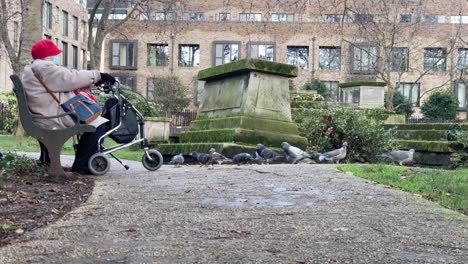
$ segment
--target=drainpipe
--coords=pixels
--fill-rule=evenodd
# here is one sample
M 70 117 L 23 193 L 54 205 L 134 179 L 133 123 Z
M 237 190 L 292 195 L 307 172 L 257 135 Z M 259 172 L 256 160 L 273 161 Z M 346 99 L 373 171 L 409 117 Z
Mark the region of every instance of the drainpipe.
M 315 78 L 315 45 L 316 37 L 314 37 L 316 36 L 312 37 L 312 59 L 311 70 L 312 78 Z
M 170 35 L 171 41 L 171 64 L 170 71 L 172 75 L 174 72 L 174 57 L 175 59 L 174 51 L 175 35 L 174 33 L 171 33 L 171 37 Z

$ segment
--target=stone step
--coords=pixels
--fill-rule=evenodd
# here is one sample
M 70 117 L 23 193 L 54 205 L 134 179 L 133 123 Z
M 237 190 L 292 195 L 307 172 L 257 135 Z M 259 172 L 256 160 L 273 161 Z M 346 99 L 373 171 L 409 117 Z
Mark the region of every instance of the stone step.
M 383 126 L 388 129 L 393 128 L 397 130 L 449 130 L 458 127 L 466 129 L 468 129 L 468 124 L 466 123 L 455 124 L 451 123 L 417 123 L 413 124 L 387 124 Z
M 448 131 L 446 130 L 399 130 L 396 132 L 396 136 L 398 139 L 405 140 L 429 141 L 447 141 Z
M 440 153 L 445 153 L 464 152 L 464 147 L 461 142 L 453 141 L 429 141 L 407 140 L 397 140 L 398 146 L 399 144 L 400 149 L 414 149 L 417 151 L 429 152 Z

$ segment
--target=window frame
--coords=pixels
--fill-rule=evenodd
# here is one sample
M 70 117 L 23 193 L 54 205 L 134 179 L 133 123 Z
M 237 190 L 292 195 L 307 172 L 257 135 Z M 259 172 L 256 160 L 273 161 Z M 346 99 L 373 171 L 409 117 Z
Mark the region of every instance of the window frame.
M 286 48 L 286 63 L 288 64 L 297 66 L 299 69 L 303 70 L 307 70 L 309 69 L 310 59 L 310 50 L 309 46 L 303 45 L 304 46 L 298 45 L 287 45 Z M 303 68 L 299 65 L 296 63 L 290 63 L 289 59 L 290 57 L 290 49 L 301 49 L 299 48 L 306 49 L 307 49 L 307 62 L 305 67 Z M 297 61 L 297 50 L 293 51 L 295 52 L 294 60 Z
M 200 48 L 200 44 L 179 44 L 178 49 L 178 65 L 179 67 L 188 68 L 193 68 L 200 67 L 200 63 L 201 63 L 200 59 L 200 55 L 201 51 Z M 196 54 L 197 51 L 198 53 L 198 65 L 195 65 L 195 61 L 194 61 L 190 63 L 190 60 L 188 65 L 186 65 L 183 63 L 182 62 L 182 48 L 185 47 L 196 47 L 194 46 L 198 47 L 198 50 L 195 51 Z M 189 56 L 194 58 L 195 60 L 196 56 L 194 55 L 190 55 L 191 54 L 193 54 L 194 52 L 192 50 L 190 52 L 189 51 Z
M 202 12 L 184 12 L 182 18 L 183 20 L 188 21 L 205 21 L 205 14 Z M 192 17 L 193 16 L 195 17 Z M 193 18 L 195 19 L 192 19 Z
M 295 15 L 291 13 L 272 13 L 271 17 L 271 21 L 274 22 L 294 22 L 294 19 Z M 286 20 L 283 20 L 280 18 L 284 16 L 286 16 Z M 277 18 L 275 21 L 274 17 L 277 16 Z
M 212 50 L 212 64 L 213 66 L 217 66 L 226 64 L 224 61 L 225 56 L 223 55 L 221 58 L 223 63 L 218 65 L 216 63 L 217 59 L 220 58 L 216 53 L 217 49 L 216 45 L 228 45 L 232 46 L 233 45 L 237 45 L 238 47 L 237 56 L 238 54 L 237 59 L 236 61 L 241 59 L 241 42 L 239 41 L 213 41 Z M 232 54 L 232 47 L 230 47 L 231 51 Z M 230 62 L 233 62 L 233 60 L 230 60 Z M 231 53 L 231 57 L 232 59 L 232 55 Z
M 247 43 L 248 58 L 259 59 L 265 60 L 259 57 L 255 57 L 255 58 L 252 57 L 251 48 L 252 45 L 261 46 L 259 45 L 266 46 L 273 46 L 273 59 L 271 60 L 267 60 L 268 61 L 276 62 L 276 43 L 274 42 L 256 42 L 258 41 L 253 42 L 251 41 Z M 257 54 L 259 53 L 258 50 L 258 46 L 257 49 Z
M 221 13 L 217 13 L 215 17 L 216 19 L 216 21 L 231 21 L 232 17 L 231 13 L 227 12 L 219 12 Z M 228 19 L 221 19 L 221 15 L 226 15 L 226 18 Z
M 67 67 L 68 67 L 68 42 L 62 41 L 62 65 L 60 66 Z
M 344 22 L 344 15 L 342 14 L 325 14 L 324 16 L 323 14 L 324 23 L 329 24 L 339 23 Z
M 121 85 L 125 85 L 130 87 L 132 91 L 137 92 L 137 75 L 124 73 L 114 73 L 111 75 L 120 81 Z M 124 81 L 125 78 L 126 80 L 129 78 L 133 78 L 132 83 L 130 86 L 127 81 Z
M 78 59 L 78 47 L 74 45 L 72 45 L 72 69 L 78 69 L 79 62 Z
M 262 20 L 262 14 L 260 13 L 239 13 L 239 21 L 244 22 L 261 22 Z M 255 19 L 249 19 L 252 15 L 254 18 Z M 259 20 L 256 19 L 256 16 L 259 16 Z M 242 17 L 246 18 L 243 21 Z
M 409 70 L 409 48 L 407 47 L 395 47 L 391 48 L 387 48 L 387 60 L 389 60 L 386 66 L 390 66 L 390 71 L 393 72 L 408 72 Z M 395 60 L 401 59 L 394 56 L 396 54 L 395 51 L 402 51 L 400 50 L 404 50 L 403 55 L 401 58 L 403 58 L 405 63 L 406 64 L 402 65 Z M 403 67 L 404 65 L 404 68 L 400 68 Z M 402 53 L 397 53 L 400 54 Z
M 167 67 L 169 64 L 169 60 L 170 56 L 169 51 L 169 45 L 165 43 L 148 43 L 147 46 L 147 64 L 145 64 L 149 67 Z M 164 58 L 163 63 L 159 64 L 157 63 L 159 62 L 157 54 L 158 47 L 164 47 Z M 155 48 L 155 56 L 154 61 L 155 59 L 155 63 L 154 65 L 150 63 L 150 48 L 153 47 Z
M 410 23 L 412 22 L 412 14 L 400 14 L 400 23 L 405 23 L 403 24 Z M 409 21 L 408 19 L 409 17 Z
M 341 60 L 342 54 L 341 47 L 337 46 L 319 46 L 319 57 L 318 55 L 319 62 L 318 67 L 320 70 L 335 71 L 340 71 L 341 69 Z M 322 67 L 321 60 L 322 51 L 327 51 L 328 55 L 332 54 L 331 53 L 330 50 L 336 50 L 338 54 L 338 64 L 336 68 L 334 68 L 330 67 L 332 61 L 330 59 L 329 61 L 330 56 L 328 56 L 328 64 L 327 62 L 328 67 Z
M 66 11 L 62 10 L 62 35 L 64 36 L 68 36 L 69 30 L 69 23 L 68 19 L 69 13 Z
M 457 63 L 457 67 L 459 70 L 466 69 L 468 68 L 468 48 L 459 48 L 458 50 Z M 461 55 L 461 51 L 463 51 L 464 55 L 462 57 Z M 463 64 L 459 62 L 462 60 L 465 62 Z
M 447 50 L 446 48 L 436 47 L 427 47 L 429 48 L 424 48 L 423 67 L 424 71 L 428 71 L 436 73 L 436 72 L 440 72 L 442 73 L 447 71 Z M 427 55 L 431 53 L 427 53 L 429 52 L 433 52 L 437 50 L 438 51 L 442 51 L 441 58 L 431 57 L 428 58 Z M 442 61 L 443 61 L 443 66 L 442 70 L 438 70 L 437 64 Z M 429 64 L 426 59 L 430 59 L 431 61 L 440 61 L 436 64 L 434 64 L 434 62 L 431 63 L 431 67 L 429 69 Z
M 130 40 L 114 39 L 109 41 L 109 67 L 110 69 L 114 69 L 137 70 L 138 68 L 138 40 Z M 113 55 L 113 44 L 119 44 L 119 63 L 120 61 L 120 45 L 123 44 L 127 45 L 127 65 L 125 66 L 114 66 L 113 63 L 113 58 L 118 56 L 117 55 Z M 133 61 L 134 65 L 132 66 L 128 66 L 128 53 L 129 49 L 128 44 L 133 44 L 133 52 L 132 50 L 133 57 Z
M 354 23 L 359 24 L 365 24 L 374 22 L 374 16 L 373 14 L 363 13 L 355 13 L 353 19 L 354 19 Z
M 420 105 L 421 87 L 421 83 L 405 82 L 397 82 L 397 88 L 396 90 L 400 92 L 406 99 L 410 100 L 411 103 L 413 107 L 419 107 Z M 410 85 L 412 86 L 417 85 L 417 90 L 418 88 L 417 95 L 417 101 L 415 102 L 414 103 L 411 99 L 413 98 L 410 98 L 405 95 L 405 91 L 404 86 L 402 91 L 401 86 L 402 85 Z M 412 94 L 411 95 L 412 97 Z
M 464 111 L 468 110 L 468 89 L 468 81 L 458 80 L 456 82 L 455 80 L 454 93 L 459 102 L 458 109 L 459 110 L 464 110 Z M 459 87 L 461 83 L 462 85 L 463 83 L 465 92 L 464 91 L 465 101 L 463 102 L 461 102 L 459 98 Z M 461 103 L 463 103 L 463 106 L 460 106 Z
M 350 57 L 351 61 L 350 64 L 351 72 L 354 74 L 375 74 L 376 72 L 375 68 L 377 68 L 379 64 L 379 48 L 376 44 L 370 43 L 354 43 L 350 45 L 351 53 L 350 51 L 351 56 Z M 373 65 L 367 67 L 372 69 L 366 70 L 362 69 L 363 67 L 364 69 L 362 57 L 363 59 L 362 52 L 361 53 L 360 58 L 360 65 L 359 69 L 356 69 L 355 64 L 355 49 L 362 51 L 365 49 L 363 48 L 375 48 L 375 60 Z M 367 51 L 368 55 L 372 56 L 372 55 L 369 51 L 368 53 Z
M 47 1 L 46 1 L 44 5 L 45 7 L 45 21 L 46 23 L 45 27 L 50 30 L 52 30 L 53 18 L 53 7 L 51 2 Z
M 154 17 L 155 19 L 155 21 L 175 21 L 176 19 L 176 14 L 175 12 L 171 12 L 160 11 L 156 12 Z M 162 15 L 164 16 L 163 19 L 158 19 L 158 15 Z
M 74 16 L 72 16 L 73 20 L 73 38 L 74 40 L 78 40 L 79 38 L 79 21 L 78 17 Z

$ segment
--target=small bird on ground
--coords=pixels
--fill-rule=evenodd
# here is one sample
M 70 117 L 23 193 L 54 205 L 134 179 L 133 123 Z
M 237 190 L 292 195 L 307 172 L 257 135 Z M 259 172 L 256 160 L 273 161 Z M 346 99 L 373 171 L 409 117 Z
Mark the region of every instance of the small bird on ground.
M 219 166 L 220 165 L 224 162 L 227 162 L 231 160 L 220 153 L 217 152 L 216 149 L 212 148 L 209 150 L 209 154 L 211 155 L 213 164 L 215 162 L 217 162 Z
M 180 167 L 184 162 L 184 158 L 182 154 L 183 153 L 179 153 L 181 154 L 175 155 L 172 157 L 170 162 L 168 163 L 170 164 L 174 164 L 176 168 L 177 167 Z
M 382 156 L 391 159 L 393 162 L 397 162 L 400 166 L 403 166 L 405 164 L 409 164 L 413 163 L 413 159 L 415 151 L 414 149 L 411 149 L 407 151 L 398 150 L 385 152 L 385 153 L 380 156 Z
M 194 151 L 190 154 L 201 164 L 201 168 L 203 165 L 207 165 L 212 164 L 212 156 L 210 154 L 204 153 L 200 153 L 196 151 Z
M 312 159 L 311 155 L 305 151 L 293 146 L 286 142 L 281 142 L 281 146 L 284 151 L 285 157 L 287 161 L 293 164 L 297 164 L 300 161 L 306 159 Z
M 268 148 L 261 144 L 257 144 L 256 147 L 256 148 L 258 155 L 264 159 L 265 159 L 266 163 L 267 164 L 268 164 L 274 160 L 275 158 L 279 156 L 280 155 L 276 152 Z
M 260 157 L 260 154 L 257 152 L 256 151 L 253 157 L 253 160 L 255 163 L 260 165 L 265 164 L 267 163 L 265 157 L 264 159 L 261 155 Z
M 247 153 L 241 153 L 234 155 L 233 159 L 232 159 L 234 163 L 236 163 L 238 165 L 244 164 L 248 164 L 253 161 L 254 161 L 254 159 L 251 154 Z
M 340 160 L 345 158 L 347 154 L 347 149 L 348 143 L 346 142 L 345 141 L 340 149 L 336 149 L 325 153 L 317 153 L 317 155 L 319 159 L 319 161 L 323 161 L 325 160 L 334 162 L 335 160 L 337 164 L 338 164 Z

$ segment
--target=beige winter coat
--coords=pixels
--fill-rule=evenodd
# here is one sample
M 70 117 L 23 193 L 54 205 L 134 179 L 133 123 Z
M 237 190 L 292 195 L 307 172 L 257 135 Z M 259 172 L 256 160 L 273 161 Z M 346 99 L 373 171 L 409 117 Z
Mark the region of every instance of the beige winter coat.
M 65 113 L 62 108 L 41 84 L 35 76 L 31 69 L 32 66 L 37 73 L 41 75 L 44 82 L 60 101 L 60 105 L 76 95 L 72 92 L 79 88 L 88 86 L 100 80 L 100 75 L 99 71 L 93 70 L 72 70 L 56 65 L 50 61 L 37 59 L 25 66 L 24 72 L 22 80 L 28 103 L 29 108 L 32 113 L 44 116 L 52 116 Z M 37 119 L 35 122 L 49 128 L 63 128 L 75 125 L 70 117 L 67 116 L 62 118 L 46 119 Z M 90 124 L 96 127 L 108 121 L 108 120 L 102 117 L 99 117 Z

